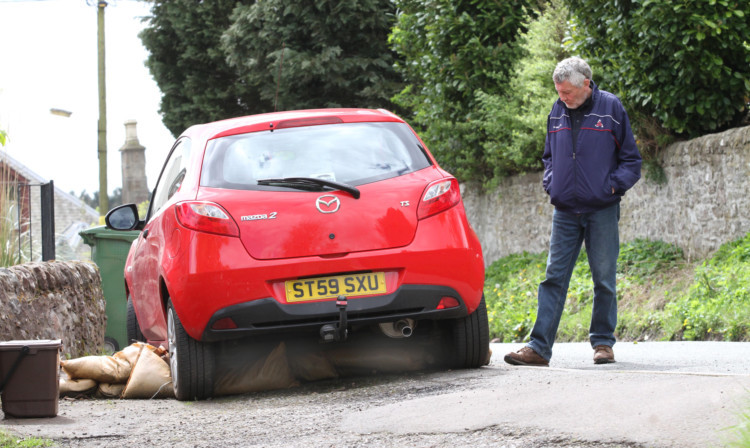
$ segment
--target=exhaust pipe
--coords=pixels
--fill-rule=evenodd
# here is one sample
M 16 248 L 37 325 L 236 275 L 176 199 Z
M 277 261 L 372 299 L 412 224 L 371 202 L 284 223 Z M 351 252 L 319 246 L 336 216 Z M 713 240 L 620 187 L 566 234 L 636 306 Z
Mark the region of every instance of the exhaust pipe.
M 401 319 L 395 322 L 390 322 L 380 323 L 379 326 L 380 330 L 387 336 L 391 338 L 408 338 L 413 334 L 413 330 L 417 323 L 412 319 L 406 319 Z
M 406 320 L 399 320 L 394 324 L 395 330 L 400 331 L 403 337 L 409 337 L 412 335 L 413 329 L 412 325 Z

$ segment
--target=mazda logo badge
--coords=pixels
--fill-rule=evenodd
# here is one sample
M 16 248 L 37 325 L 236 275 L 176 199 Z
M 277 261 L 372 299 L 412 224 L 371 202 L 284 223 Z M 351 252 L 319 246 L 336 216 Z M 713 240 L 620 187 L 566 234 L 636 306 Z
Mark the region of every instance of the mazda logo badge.
M 318 211 L 325 214 L 334 213 L 338 211 L 340 207 L 340 202 L 339 198 L 333 195 L 325 195 L 317 198 L 316 203 L 316 207 Z

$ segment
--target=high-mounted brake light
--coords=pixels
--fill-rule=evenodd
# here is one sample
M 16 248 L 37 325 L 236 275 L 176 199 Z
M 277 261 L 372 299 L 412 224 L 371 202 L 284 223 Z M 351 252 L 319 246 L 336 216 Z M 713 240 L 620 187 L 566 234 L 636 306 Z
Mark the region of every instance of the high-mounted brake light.
M 333 116 L 326 116 L 322 117 L 315 117 L 303 118 L 284 120 L 278 123 L 274 128 L 276 129 L 280 129 L 297 127 L 312 126 L 328 124 L 334 124 L 343 123 L 343 120 L 341 118 Z
M 460 200 L 460 191 L 458 183 L 455 178 L 451 178 L 434 182 L 428 186 L 419 204 L 418 213 L 419 220 L 436 214 L 446 210 L 458 204 Z
M 201 232 L 237 237 L 240 233 L 236 223 L 222 207 L 217 204 L 208 202 L 195 202 L 194 201 L 177 203 L 175 209 L 177 219 L 184 227 Z

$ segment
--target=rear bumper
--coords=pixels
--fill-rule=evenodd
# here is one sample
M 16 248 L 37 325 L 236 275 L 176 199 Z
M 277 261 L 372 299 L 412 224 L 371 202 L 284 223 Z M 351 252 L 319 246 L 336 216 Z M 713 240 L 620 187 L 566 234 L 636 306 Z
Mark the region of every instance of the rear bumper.
M 227 307 L 218 311 L 211 317 L 201 339 L 205 341 L 216 341 L 269 333 L 317 331 L 324 325 L 339 322 L 339 312 L 335 301 L 325 301 L 296 304 L 282 304 L 272 298 L 266 298 Z M 370 297 L 349 299 L 346 310 L 349 324 L 354 325 L 374 324 L 408 318 L 416 320 L 431 319 L 449 319 L 463 317 L 468 314 L 466 304 L 456 291 L 449 287 L 426 285 L 404 285 L 392 294 Z M 460 306 L 444 309 L 436 309 L 442 297 L 452 297 L 458 300 Z M 214 323 L 229 318 L 239 327 L 235 329 L 216 330 L 212 328 Z

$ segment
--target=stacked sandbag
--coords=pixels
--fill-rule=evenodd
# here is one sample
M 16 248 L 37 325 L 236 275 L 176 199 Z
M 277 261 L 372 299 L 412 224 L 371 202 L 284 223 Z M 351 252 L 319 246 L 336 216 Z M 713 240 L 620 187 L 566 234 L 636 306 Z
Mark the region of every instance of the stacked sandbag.
M 169 366 L 166 360 L 166 350 L 144 343 L 136 342 L 111 356 L 87 356 L 60 362 L 63 373 L 60 380 L 60 397 L 71 396 L 91 395 L 104 398 L 161 398 L 174 397 Z

